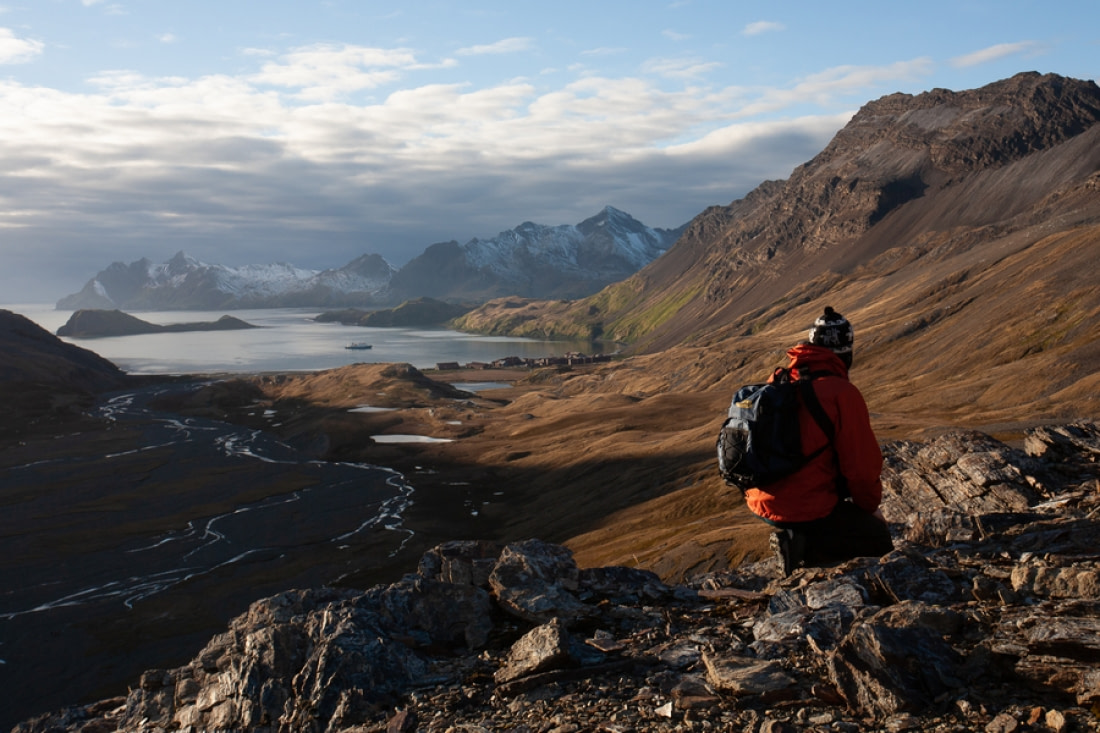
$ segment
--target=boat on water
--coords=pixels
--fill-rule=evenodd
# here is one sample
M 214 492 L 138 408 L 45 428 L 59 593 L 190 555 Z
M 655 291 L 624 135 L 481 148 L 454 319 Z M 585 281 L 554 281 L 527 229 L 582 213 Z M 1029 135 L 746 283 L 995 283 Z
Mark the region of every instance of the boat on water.
M 362 342 L 353 342 L 346 345 L 345 348 L 348 349 L 363 350 L 372 348 L 372 345 L 370 343 Z

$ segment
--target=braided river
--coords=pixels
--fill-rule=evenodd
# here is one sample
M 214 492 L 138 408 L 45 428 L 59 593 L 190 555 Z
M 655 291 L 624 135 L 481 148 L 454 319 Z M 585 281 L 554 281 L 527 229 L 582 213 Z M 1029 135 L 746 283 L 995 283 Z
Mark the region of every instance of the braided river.
M 267 433 L 231 424 L 161 412 L 151 406 L 164 391 L 194 389 L 211 375 L 102 396 L 92 416 L 100 427 L 19 445 L 0 454 L 0 690 L 0 730 L 32 715 L 124 693 L 145 669 L 183 665 L 253 601 L 292 588 L 381 582 L 414 568 L 419 549 L 403 515 L 417 497 L 414 484 L 386 466 L 318 461 Z M 242 331 L 173 333 L 68 341 L 102 355 L 132 374 L 219 375 L 229 373 L 316 371 L 362 361 L 409 363 L 423 369 L 445 361 L 489 361 L 506 356 L 547 356 L 580 349 L 569 343 L 480 337 L 442 330 L 360 328 L 313 322 L 316 311 L 282 309 L 228 313 L 263 328 Z M 70 315 L 45 307 L 5 306 L 55 333 Z M 152 323 L 175 323 L 216 320 L 222 312 L 133 314 Z M 362 352 L 342 348 L 350 341 L 370 341 L 374 348 Z

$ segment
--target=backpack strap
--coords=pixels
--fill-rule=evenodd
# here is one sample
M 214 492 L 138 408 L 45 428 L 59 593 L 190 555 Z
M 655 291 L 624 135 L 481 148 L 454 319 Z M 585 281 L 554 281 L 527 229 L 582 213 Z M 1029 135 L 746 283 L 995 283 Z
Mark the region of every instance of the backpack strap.
M 833 441 L 835 436 L 835 428 L 831 420 L 824 410 L 812 386 L 813 375 L 808 372 L 801 373 L 798 381 L 803 402 L 818 425 L 828 438 L 830 445 Z

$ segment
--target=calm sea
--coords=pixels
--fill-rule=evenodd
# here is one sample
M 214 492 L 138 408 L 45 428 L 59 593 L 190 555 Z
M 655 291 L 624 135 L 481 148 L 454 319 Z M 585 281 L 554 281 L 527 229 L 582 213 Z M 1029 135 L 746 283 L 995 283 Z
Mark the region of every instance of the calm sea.
M 322 309 L 289 308 L 227 311 L 134 311 L 128 313 L 149 323 L 162 324 L 214 321 L 227 314 L 263 328 L 236 331 L 167 333 L 91 339 L 64 339 L 96 353 L 132 374 L 177 374 L 227 372 L 280 372 L 325 370 L 359 362 L 408 363 L 420 369 L 431 368 L 442 362 L 487 362 L 508 356 L 535 357 L 561 355 L 571 351 L 591 351 L 592 346 L 582 343 L 474 335 L 443 329 L 357 327 L 313 321 Z M 53 334 L 72 316 L 70 311 L 58 311 L 50 304 L 14 304 L 0 307 L 24 315 Z M 344 347 L 351 342 L 366 342 L 372 344 L 371 350 L 349 350 Z

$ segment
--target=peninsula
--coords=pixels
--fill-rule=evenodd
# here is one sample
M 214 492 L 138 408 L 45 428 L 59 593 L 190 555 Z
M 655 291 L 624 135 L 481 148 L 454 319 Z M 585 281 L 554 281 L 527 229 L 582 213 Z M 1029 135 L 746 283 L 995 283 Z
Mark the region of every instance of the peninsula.
M 225 315 L 215 321 L 166 324 L 154 324 L 117 310 L 83 309 L 74 312 L 65 325 L 56 330 L 58 336 L 76 338 L 95 338 L 169 332 L 240 330 L 259 327 L 234 317 Z

